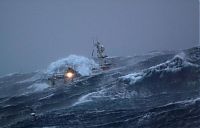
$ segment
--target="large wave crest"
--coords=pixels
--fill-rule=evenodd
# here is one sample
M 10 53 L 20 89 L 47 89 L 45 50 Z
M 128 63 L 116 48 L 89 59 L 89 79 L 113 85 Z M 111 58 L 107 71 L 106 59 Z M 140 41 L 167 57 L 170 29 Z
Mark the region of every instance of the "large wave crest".
M 48 68 L 47 71 L 48 74 L 59 73 L 57 72 L 61 73 L 65 71 L 68 67 L 70 67 L 77 71 L 80 75 L 85 76 L 87 76 L 91 74 L 92 73 L 92 69 L 95 68 L 99 68 L 99 65 L 93 60 L 82 56 L 72 55 L 71 55 L 66 58 L 61 59 L 51 63 Z

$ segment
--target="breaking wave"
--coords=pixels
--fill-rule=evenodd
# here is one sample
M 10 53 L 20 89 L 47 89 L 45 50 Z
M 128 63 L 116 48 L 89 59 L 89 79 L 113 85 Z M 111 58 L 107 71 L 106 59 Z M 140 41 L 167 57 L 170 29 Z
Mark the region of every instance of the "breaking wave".
M 150 68 L 137 73 L 133 73 L 120 77 L 120 78 L 122 81 L 126 81 L 130 83 L 130 84 L 134 84 L 143 80 L 146 78 L 149 78 L 156 74 L 158 74 L 159 78 L 163 78 L 166 74 L 172 73 L 176 73 L 181 71 L 182 70 L 186 68 L 189 68 L 191 71 L 193 68 L 198 69 L 199 67 L 199 65 L 188 62 L 185 57 L 184 53 L 182 53 L 180 54 L 175 56 L 175 57 L 168 61 L 155 66 L 151 67 Z
M 91 74 L 92 73 L 92 69 L 94 68 L 98 68 L 99 66 L 94 60 L 81 56 L 73 55 L 71 55 L 66 58 L 61 59 L 54 62 L 50 64 L 47 70 L 47 73 L 50 74 L 63 72 L 67 69 L 65 68 L 71 67 L 76 70 L 79 74 L 83 76 L 87 76 Z

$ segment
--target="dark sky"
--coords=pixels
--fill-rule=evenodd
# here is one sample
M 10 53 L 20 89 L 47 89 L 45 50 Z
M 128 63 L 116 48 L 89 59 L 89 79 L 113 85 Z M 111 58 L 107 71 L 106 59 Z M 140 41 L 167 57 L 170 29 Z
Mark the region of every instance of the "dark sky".
M 106 48 L 108 54 L 114 56 L 125 56 L 145 53 L 152 50 L 166 50 L 183 49 L 197 45 L 199 32 L 198 31 L 199 26 L 198 24 L 199 20 L 198 15 L 199 15 L 198 0 L 0 0 L 0 74 L 4 74 L 12 72 L 27 72 L 45 68 L 53 61 L 71 54 L 76 54 L 86 56 L 90 56 L 92 48 L 92 40 L 97 38 L 98 40 L 102 41 Z

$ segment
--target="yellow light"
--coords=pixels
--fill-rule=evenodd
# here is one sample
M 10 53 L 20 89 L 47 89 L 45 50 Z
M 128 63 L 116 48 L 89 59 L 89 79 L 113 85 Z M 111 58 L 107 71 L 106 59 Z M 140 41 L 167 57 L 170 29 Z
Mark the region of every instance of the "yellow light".
M 64 75 L 68 78 L 73 78 L 74 76 L 75 75 L 71 72 L 68 72 Z

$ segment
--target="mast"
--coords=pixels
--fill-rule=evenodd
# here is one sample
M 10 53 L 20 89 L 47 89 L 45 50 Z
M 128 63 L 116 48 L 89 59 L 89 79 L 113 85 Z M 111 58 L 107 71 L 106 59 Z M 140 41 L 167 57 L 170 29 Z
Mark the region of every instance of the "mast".
M 200 47 L 200 0 L 199 1 L 199 40 L 198 44 Z

